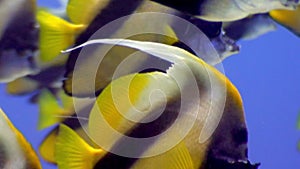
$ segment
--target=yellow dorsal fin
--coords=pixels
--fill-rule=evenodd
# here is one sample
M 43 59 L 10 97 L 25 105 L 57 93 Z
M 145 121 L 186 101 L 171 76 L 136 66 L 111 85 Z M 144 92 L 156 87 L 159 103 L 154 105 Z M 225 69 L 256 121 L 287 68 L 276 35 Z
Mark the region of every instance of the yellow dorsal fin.
M 134 165 L 132 169 L 142 169 L 140 168 L 147 169 L 161 168 L 164 169 L 194 169 L 194 165 L 193 164 L 192 159 L 188 150 L 184 143 L 185 142 L 180 143 L 170 150 L 162 154 L 153 157 L 145 158 L 138 160 L 136 164 Z
M 69 2 L 67 6 L 67 13 L 71 21 L 76 24 L 83 24 L 88 25 L 100 11 L 101 7 L 102 6 L 106 6 L 106 4 L 108 4 L 110 0 L 69 0 Z
M 40 110 L 39 116 L 38 129 L 43 129 L 51 126 L 59 122 L 63 119 L 61 116 L 70 114 L 69 113 L 68 110 L 63 109 L 58 102 L 58 101 L 55 96 L 51 94 L 48 90 L 42 90 L 38 100 L 39 108 L 39 112 Z
M 39 10 L 37 13 L 37 19 L 40 25 L 40 57 L 42 61 L 50 61 L 52 60 L 59 55 L 61 51 L 69 47 L 74 44 L 76 36 L 82 32 L 85 28 L 87 26 L 81 25 L 77 25 L 69 23 L 66 21 L 43 10 Z
M 299 36 L 300 36 L 300 5 L 294 10 L 274 10 L 269 13 L 272 18 L 276 21 L 289 29 L 294 33 Z
M 55 128 L 55 129 L 48 134 L 42 142 L 39 147 L 39 151 L 42 158 L 46 161 L 50 163 L 56 163 L 55 160 L 54 153 L 56 137 L 58 133 L 58 127 Z
M 93 168 L 96 163 L 105 153 L 103 150 L 99 149 L 95 149 L 93 148 L 89 145 L 81 138 L 77 135 L 77 133 L 65 125 L 61 124 L 59 129 L 59 133 L 56 140 L 55 155 L 56 160 L 59 169 L 93 169 Z
M 30 79 L 26 77 L 22 78 L 20 78 L 8 83 L 6 87 L 6 91 L 10 94 L 17 95 L 21 95 L 30 93 L 36 90 L 39 86 L 37 82 Z

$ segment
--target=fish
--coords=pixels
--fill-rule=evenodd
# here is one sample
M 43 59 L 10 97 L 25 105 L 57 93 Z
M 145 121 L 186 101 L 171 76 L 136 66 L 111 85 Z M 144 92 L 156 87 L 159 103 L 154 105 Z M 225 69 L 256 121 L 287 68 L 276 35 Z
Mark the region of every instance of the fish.
M 117 8 L 121 5 L 111 5 L 117 3 L 121 4 L 121 2 L 90 0 L 89 2 L 77 0 L 69 1 L 69 4 L 67 6 L 66 12 L 71 22 L 67 22 L 61 18 L 59 18 L 44 11 L 39 12 L 37 16 L 41 27 L 41 32 L 40 34 L 41 40 L 40 44 L 41 48 L 41 56 L 42 60 L 47 61 L 59 55 L 60 51 L 70 46 L 74 43 L 74 39 L 81 42 L 90 37 L 95 31 L 99 29 L 107 23 L 123 16 L 134 13 L 141 12 L 161 12 L 171 14 L 182 17 L 192 22 L 197 19 L 183 14 L 179 12 L 147 0 L 130 1 L 126 4 L 130 4 L 126 12 Z M 197 24 L 198 28 L 202 30 L 211 38 L 217 37 L 216 35 L 210 36 L 209 35 L 216 33 L 220 34 L 221 27 L 220 25 L 216 31 L 216 26 L 221 24 L 212 22 L 208 24 L 208 23 Z M 226 41 L 217 41 L 220 43 L 225 43 L 221 45 L 234 45 L 232 44 L 226 44 Z M 206 22 L 202 20 L 197 18 L 198 22 Z M 223 55 L 223 51 L 221 49 L 220 53 L 221 57 Z M 105 13 L 114 13 L 114 15 L 108 15 Z M 53 39 L 54 35 L 56 35 L 56 40 Z M 47 38 L 51 39 L 50 44 Z M 145 21 L 138 21 L 143 23 Z M 84 15 L 81 13 L 86 13 Z M 81 15 L 78 15 L 79 12 Z M 57 24 L 50 24 L 55 23 Z M 150 24 L 146 25 L 149 26 Z
M 57 58 L 50 62 L 44 63 L 42 62 L 37 59 L 37 63 L 40 69 L 38 73 L 33 75 L 27 75 L 23 77 L 20 77 L 6 84 L 6 91 L 8 94 L 18 96 L 31 95 L 30 100 L 30 102 L 34 104 L 38 102 L 38 98 L 41 93 L 41 91 L 45 90 L 49 90 L 56 97 L 58 97 L 58 94 L 62 87 L 62 81 L 65 71 L 65 66 L 67 58 L 67 56 L 62 56 Z
M 225 32 L 227 36 L 236 41 L 241 40 L 252 40 L 260 36 L 269 32 L 274 31 L 277 29 L 276 23 L 270 18 L 269 14 L 255 14 L 257 15 L 252 15 L 240 20 L 231 22 L 224 22 L 222 26 L 224 31 Z
M 185 49 L 190 49 L 185 46 L 194 46 L 190 50 L 196 53 L 206 61 L 212 64 L 220 63 L 223 59 L 230 55 L 237 53 L 240 47 L 232 40 L 222 33 L 222 23 L 216 22 L 209 22 L 190 16 L 185 15 L 175 10 L 151 1 L 138 1 L 128 0 L 123 2 L 113 1 L 101 1 L 101 3 L 97 1 L 91 1 L 90 3 L 78 1 L 70 1 L 67 8 L 67 12 L 72 24 L 65 21 L 43 12 L 39 15 L 41 26 L 41 37 L 49 37 L 60 36 L 56 40 L 62 38 L 65 43 L 51 41 L 51 44 L 47 43 L 41 44 L 41 52 L 45 54 L 44 60 L 50 60 L 60 54 L 60 51 L 74 43 L 78 45 L 86 41 L 99 29 L 106 31 L 101 34 L 99 38 L 118 38 L 123 37 L 133 31 L 139 32 L 143 32 L 147 30 L 162 33 L 169 37 L 155 35 L 145 34 L 138 36 L 131 36 L 130 39 L 155 41 L 181 47 Z M 79 92 L 74 92 L 70 89 L 73 83 L 77 83 L 72 80 L 72 75 L 74 71 L 74 67 L 80 51 L 75 51 L 71 52 L 67 63 L 64 83 L 63 88 L 67 94 L 79 97 L 87 97 L 94 93 L 100 92 L 108 83 L 116 66 L 126 58 L 128 54 L 132 54 L 134 50 L 125 49 L 121 47 L 115 47 L 104 59 L 102 64 L 103 68 L 99 69 L 99 72 L 103 72 L 98 79 L 104 79 L 99 84 L 95 91 L 89 91 L 89 89 L 83 88 Z M 84 75 L 89 71 L 90 62 L 95 62 L 95 54 L 90 54 L 86 62 L 82 63 L 78 67 L 78 71 L 82 71 L 82 75 L 78 81 L 83 82 L 88 81 L 89 77 Z M 143 16 L 143 12 L 157 12 L 169 14 L 180 17 L 188 21 L 185 23 L 173 23 L 175 18 L 169 18 L 156 16 L 149 14 L 149 17 Z M 141 68 L 138 65 L 144 65 L 147 63 L 155 63 L 146 56 L 138 60 L 133 61 L 132 65 L 137 65 L 129 67 L 125 72 L 133 72 Z M 113 29 L 107 28 L 107 24 L 116 19 L 120 19 L 118 23 L 114 22 Z M 207 55 L 207 50 L 213 50 L 213 48 L 217 49 L 217 53 L 212 56 Z M 114 61 L 109 60 L 110 55 L 119 55 L 120 60 L 116 57 Z M 136 15 L 125 18 L 123 17 L 133 13 L 142 15 Z M 123 3 L 130 4 L 125 10 L 122 5 Z M 88 13 L 84 10 L 91 12 L 86 15 L 78 15 L 78 13 Z M 196 32 L 200 28 L 208 38 L 203 35 L 203 33 Z M 60 30 L 56 28 L 52 29 L 50 25 L 56 25 Z M 94 8 L 98 7 L 100 12 L 96 13 Z M 98 47 L 104 51 L 108 49 L 105 47 Z M 108 68 L 104 65 L 115 65 Z M 73 32 L 72 36 L 66 32 Z M 107 64 L 107 62 L 114 62 L 114 64 Z M 46 40 L 41 40 L 41 43 L 46 42 Z M 112 12 L 116 15 L 111 15 Z M 114 28 L 119 26 L 119 29 Z M 179 43 L 178 39 L 182 40 Z M 43 47 L 46 50 L 43 52 Z M 91 6 L 90 4 L 97 4 Z M 53 24 L 55 22 L 58 24 Z
M 94 163 L 98 161 L 102 157 L 106 154 L 102 149 L 96 149 L 91 147 L 85 142 L 71 129 L 64 125 L 60 125 L 59 135 L 57 143 L 57 150 L 65 145 L 60 143 L 67 141 L 72 138 L 77 145 L 79 145 L 77 149 L 75 145 L 72 150 L 81 151 L 86 151 L 85 157 L 78 162 L 74 163 L 71 157 L 67 158 L 60 154 L 56 152 L 56 158 L 67 160 L 65 162 L 59 161 L 60 163 L 58 164 L 59 168 L 63 168 L 67 169 L 72 167 L 76 169 L 83 168 L 88 169 L 95 168 Z M 191 158 L 187 149 L 183 143 L 181 143 L 173 149 L 169 151 L 166 155 L 162 155 L 155 158 L 149 159 L 141 159 L 133 168 L 143 168 L 147 169 L 154 168 L 158 168 L 158 167 L 166 169 L 170 168 L 175 169 L 193 169 L 193 164 Z M 73 166 L 67 164 L 66 162 L 71 162 L 73 163 Z M 110 168 L 115 168 L 113 162 Z M 84 162 L 84 158 L 89 159 Z M 81 163 L 86 163 L 83 165 L 79 164 Z
M 288 29 L 293 33 L 298 36 L 300 36 L 300 6 L 299 4 L 295 10 L 273 10 L 269 12 L 270 17 L 274 19 L 277 22 Z
M 0 109 L 0 125 L 1 129 L 0 134 L 0 168 L 5 169 L 18 169 L 22 168 L 35 169 L 41 169 L 41 165 L 38 157 L 36 153 L 33 149 L 31 145 L 22 134 L 13 124 L 6 115 L 3 111 L 4 110 Z
M 43 129 L 51 127 L 54 127 L 47 135 L 42 141 L 39 147 L 39 151 L 42 158 L 46 161 L 50 163 L 56 164 L 55 158 L 54 156 L 55 144 L 59 129 L 59 124 L 63 124 L 71 128 L 82 138 L 91 145 L 95 145 L 91 139 L 87 135 L 84 130 L 84 127 L 81 126 L 87 126 L 87 120 L 91 109 L 94 104 L 95 103 L 91 100 L 81 103 L 75 107 L 73 104 L 73 99 L 67 95 L 61 90 L 58 95 L 58 98 L 49 91 L 43 90 L 38 98 L 39 114 L 38 129 L 42 130 Z
M 100 168 L 208 168 L 224 166 L 230 168 L 241 166 L 241 168 L 254 169 L 258 168 L 258 164 L 251 164 L 247 157 L 247 130 L 241 96 L 235 87 L 224 75 L 208 64 L 194 55 L 180 48 L 159 43 L 121 39 L 98 39 L 90 41 L 64 52 L 69 52 L 78 48 L 98 43 L 124 46 L 137 49 L 173 63 L 165 72 L 152 72 L 128 74 L 115 79 L 104 89 L 96 99 L 96 103 L 92 109 L 89 118 L 87 132 L 91 138 L 100 148 L 95 148 L 89 145 L 71 129 L 61 124 L 57 139 L 55 155 L 59 168 L 89 169 Z M 211 161 L 215 161 L 217 165 L 210 164 Z M 143 139 L 150 140 L 143 143 Z
M 217 0 L 192 0 L 188 1 L 180 0 L 152 0 L 154 1 L 187 13 L 205 20 L 210 21 L 224 22 L 235 21 L 242 19 L 254 14 L 266 13 L 272 10 L 281 9 L 285 9 L 290 10 L 295 9 L 298 4 L 299 6 L 299 0 L 225 0 L 221 1 Z
M 20 77 L 31 74 L 36 74 L 39 70 L 36 62 L 36 58 L 38 49 L 38 27 L 35 18 L 36 4 L 35 0 L 18 0 L 14 1 L 6 0 L 2 0 L 0 3 L 0 15 L 1 13 L 0 22 L 0 83 L 4 83 L 9 82 Z

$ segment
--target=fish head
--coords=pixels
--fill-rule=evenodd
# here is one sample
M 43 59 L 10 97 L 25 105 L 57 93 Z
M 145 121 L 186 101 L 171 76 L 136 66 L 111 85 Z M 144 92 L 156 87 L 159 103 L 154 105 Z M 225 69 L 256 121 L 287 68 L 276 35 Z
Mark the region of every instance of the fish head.
M 250 0 L 252 1 L 246 0 L 235 0 L 237 4 L 237 5 L 241 10 L 246 11 L 250 14 L 263 13 L 268 12 L 275 9 L 295 9 L 298 4 L 299 4 L 299 0 Z

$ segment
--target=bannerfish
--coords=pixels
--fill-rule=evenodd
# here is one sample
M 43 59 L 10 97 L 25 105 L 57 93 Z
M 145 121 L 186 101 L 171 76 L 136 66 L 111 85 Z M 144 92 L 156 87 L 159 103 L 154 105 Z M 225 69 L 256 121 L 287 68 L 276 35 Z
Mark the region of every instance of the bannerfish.
M 298 4 L 299 6 L 299 0 L 221 0 L 223 1 L 217 0 L 188 0 L 190 1 L 182 0 L 152 0 L 163 4 L 185 12 L 198 17 L 205 20 L 212 21 L 225 22 L 238 20 L 249 16 L 253 14 L 266 13 L 272 10 L 279 9 L 287 9 L 291 10 L 295 9 Z
M 252 15 L 246 18 L 237 21 L 229 22 L 224 22 L 222 27 L 226 33 L 227 36 L 236 41 L 241 40 L 251 40 L 256 38 L 262 35 L 275 30 L 277 29 L 276 23 L 270 18 L 268 14 L 255 14 L 257 15 Z
M 0 168 L 3 169 L 20 169 L 24 168 L 29 169 L 42 169 L 37 155 L 30 144 L 25 138 L 19 130 L 15 128 L 11 121 L 8 118 L 4 112 L 0 108 L 0 129 L 1 127 L 0 134 Z
M 296 10 L 291 11 L 289 10 L 274 10 L 269 13 L 272 18 L 280 24 L 282 25 L 298 36 L 300 36 L 300 5 L 298 6 L 297 6 Z
M 36 4 L 35 0 L 2 0 L 0 3 L 0 82 L 8 82 L 20 77 L 30 74 L 36 74 L 39 70 L 35 60 L 37 54 L 38 46 L 38 27 L 35 18 Z
M 153 42 L 146 42 L 121 39 L 100 39 L 89 41 L 77 47 L 98 43 L 120 45 L 137 49 L 152 55 L 169 61 L 173 65 L 165 72 L 153 72 L 129 74 L 113 80 L 99 95 L 90 114 L 87 131 L 92 140 L 102 148 L 92 148 L 71 129 L 61 124 L 56 144 L 55 157 L 59 168 L 64 169 L 93 169 L 110 168 L 114 169 L 121 168 L 176 168 L 180 169 L 205 168 L 217 169 L 221 168 L 228 169 L 232 168 L 249 169 L 257 169 L 258 164 L 251 164 L 247 157 L 247 139 L 248 135 L 244 117 L 244 112 L 241 98 L 238 91 L 226 77 L 214 68 L 190 53 L 180 48 Z M 176 143 L 171 145 L 168 143 Z
M 40 32 L 41 39 L 40 43 L 41 51 L 41 60 L 48 61 L 59 55 L 61 50 L 65 49 L 73 45 L 76 40 L 77 45 L 87 40 L 95 32 L 106 24 L 121 17 L 135 13 L 146 12 L 160 12 L 170 14 L 181 17 L 193 23 L 194 20 L 198 20 L 196 26 L 206 34 L 214 43 L 218 43 L 218 46 L 223 45 L 233 46 L 232 50 L 224 51 L 225 48 L 218 50 L 221 57 L 224 55 L 228 56 L 232 51 L 232 55 L 238 51 L 235 47 L 237 44 L 229 43 L 225 40 L 216 40 L 217 38 L 221 39 L 225 36 L 216 36 L 221 34 L 221 23 L 212 22 L 208 22 L 192 16 L 186 15 L 180 12 L 147 0 L 127 1 L 129 2 L 91 0 L 89 1 L 73 0 L 68 3 L 66 11 L 68 17 L 71 23 L 68 22 L 45 11 L 38 12 L 38 19 L 41 26 L 41 34 Z M 134 25 L 138 24 L 145 25 L 144 20 L 134 22 Z M 119 9 L 122 5 L 122 3 L 126 3 L 128 9 Z M 156 27 L 151 25 L 156 23 L 151 21 L 147 26 Z M 159 21 L 167 23 L 171 21 L 165 21 L 158 18 Z M 123 33 L 128 33 L 128 30 L 123 30 Z M 132 24 L 130 21 L 125 24 Z M 132 31 L 136 27 L 132 26 Z M 161 33 L 165 33 L 163 29 Z M 171 42 L 163 42 L 167 44 Z M 216 35 L 210 36 L 213 34 L 218 34 Z M 55 35 L 56 39 L 53 38 Z M 193 39 L 189 41 L 195 40 Z
M 65 66 L 67 59 L 67 55 L 63 55 L 51 61 L 47 62 L 43 62 L 36 58 L 36 62 L 39 68 L 39 72 L 33 75 L 29 75 L 22 77 L 16 79 L 12 81 L 7 83 L 6 88 L 7 93 L 13 95 L 19 96 L 26 95 L 33 95 L 30 99 L 31 103 L 36 103 L 38 99 L 40 92 L 41 91 L 45 89 L 51 91 L 51 93 L 57 96 L 58 92 L 61 90 L 62 86 L 62 81 L 64 77 L 65 70 Z
M 46 42 L 42 37 L 56 37 L 60 35 L 58 39 L 64 39 L 64 41 L 57 42 L 56 45 L 47 43 L 41 44 L 41 48 L 45 47 L 45 56 L 45 61 L 57 56 L 61 50 L 70 46 L 76 38 L 75 46 L 85 42 L 90 38 L 123 38 L 127 36 L 126 38 L 138 40 L 144 40 L 176 45 L 183 48 L 182 44 L 186 46 L 193 46 L 193 50 L 197 56 L 201 57 L 210 64 L 216 64 L 222 61 L 226 56 L 239 52 L 239 46 L 232 40 L 222 33 L 222 23 L 216 22 L 209 22 L 193 17 L 185 15 L 178 11 L 151 1 L 142 0 L 138 1 L 128 0 L 124 1 L 105 1 L 106 3 L 95 1 L 89 3 L 78 1 L 70 1 L 67 10 L 68 15 L 73 24 L 68 23 L 45 13 L 40 13 L 41 31 L 41 43 Z M 123 70 L 125 74 L 135 72 L 146 64 L 151 63 L 155 65 L 160 65 L 147 57 L 140 57 L 136 60 L 129 61 L 128 56 L 136 51 L 120 47 L 115 47 L 109 51 L 103 59 L 98 70 L 96 91 L 90 91 L 89 87 L 84 87 L 78 91 L 72 91 L 71 87 L 77 82 L 84 83 L 90 80 L 91 76 L 85 76 L 95 68 L 90 65 L 97 63 L 99 59 L 97 53 L 105 52 L 109 49 L 102 44 L 98 49 L 93 49 L 94 53 L 90 53 L 84 62 L 77 62 L 80 50 L 71 52 L 67 64 L 64 85 L 65 92 L 71 95 L 81 97 L 86 97 L 99 92 L 111 81 L 112 74 L 120 63 L 125 60 L 132 62 L 127 68 Z M 79 78 L 74 80 L 73 75 L 75 67 L 76 62 L 79 75 Z M 218 52 L 213 57 L 206 54 L 206 51 L 215 50 Z M 183 20 L 181 24 L 173 20 L 177 16 Z M 83 11 L 89 11 L 89 15 L 77 15 L 80 13 L 86 13 Z M 204 32 L 198 33 L 190 30 L 200 30 Z M 91 10 L 90 4 L 96 3 Z M 120 57 L 111 59 L 115 54 Z M 130 4 L 124 8 L 123 3 Z M 76 33 L 72 37 L 69 32 Z M 167 36 L 159 36 L 156 32 Z M 95 34 L 99 29 L 102 33 Z M 178 45 L 178 39 L 183 43 Z M 98 13 L 94 13 L 96 6 Z M 52 29 L 51 24 L 57 27 Z M 59 26 L 60 31 L 56 30 Z M 53 24 L 54 21 L 59 24 Z M 43 21 L 45 23 L 43 28 Z

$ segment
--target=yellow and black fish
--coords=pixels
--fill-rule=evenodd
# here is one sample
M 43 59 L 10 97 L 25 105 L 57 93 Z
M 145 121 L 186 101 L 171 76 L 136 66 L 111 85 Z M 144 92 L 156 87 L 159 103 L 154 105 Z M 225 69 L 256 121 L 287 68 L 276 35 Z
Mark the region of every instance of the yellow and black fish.
M 0 3 L 0 9 L 1 13 L 0 20 L 0 82 L 8 82 L 20 77 L 38 72 L 38 67 L 36 64 L 35 59 L 36 53 L 38 49 L 38 27 L 35 18 L 36 4 L 35 0 L 17 0 L 13 1 L 9 0 L 2 0 Z
M 28 75 L 24 77 L 19 78 L 7 83 L 6 90 L 9 94 L 18 96 L 27 95 L 33 95 L 30 100 L 33 103 L 37 103 L 38 98 L 41 91 L 43 90 L 47 90 L 52 91 L 50 92 L 56 96 L 57 96 L 62 87 L 62 81 L 64 73 L 65 70 L 64 65 L 52 65 L 48 67 L 43 69 L 38 73 L 35 75 Z
M 155 30 L 167 36 L 160 36 L 156 34 L 147 34 L 145 33 L 128 37 L 131 39 L 155 41 L 167 44 L 172 44 L 188 50 L 188 46 L 195 46 L 195 49 L 190 49 L 196 53 L 206 61 L 212 64 L 218 63 L 227 56 L 238 52 L 239 48 L 235 42 L 222 33 L 222 23 L 218 22 L 208 22 L 182 13 L 173 9 L 148 0 L 140 0 L 104 1 L 98 1 L 94 0 L 86 1 L 69 1 L 67 9 L 68 15 L 73 24 L 69 23 L 46 12 L 40 12 L 38 16 L 41 27 L 41 58 L 46 61 L 52 59 L 61 53 L 59 52 L 73 44 L 78 45 L 88 40 L 95 32 L 101 28 L 105 29 L 105 25 L 121 17 L 128 16 L 115 25 L 102 34 L 97 38 L 121 38 L 131 32 L 140 32 L 148 30 Z M 99 93 L 108 83 L 116 66 L 124 60 L 128 55 L 133 53 L 134 50 L 125 49 L 121 47 L 116 47 L 110 51 L 104 59 L 102 64 L 103 68 L 97 71 L 103 73 L 97 79 L 105 81 L 100 82 L 95 91 L 85 91 L 85 88 L 78 92 L 74 92 L 70 89 L 73 83 L 78 83 L 72 81 L 72 76 L 75 64 L 78 58 L 79 51 L 75 51 L 71 52 L 67 65 L 66 79 L 64 82 L 64 89 L 68 94 L 76 96 L 86 96 L 92 93 Z M 158 12 L 162 14 L 171 14 L 175 17 L 178 16 L 187 21 L 186 24 L 178 23 L 182 27 L 179 31 L 171 26 L 177 24 L 172 18 L 164 19 L 160 17 L 141 16 L 145 12 Z M 94 63 L 93 58 L 95 54 L 90 54 L 86 61 L 78 66 L 82 74 L 81 78 L 77 80 L 83 83 L 88 80 L 86 75 L 90 70 L 90 61 Z M 133 66 L 128 68 L 127 72 L 133 72 L 140 68 L 138 65 L 143 65 L 150 62 L 145 56 L 143 59 L 134 61 Z M 189 23 L 196 28 L 201 30 L 211 40 L 209 41 L 203 34 L 199 35 L 191 34 Z M 208 58 L 206 51 L 213 48 L 219 52 L 213 55 L 217 57 Z M 183 43 L 179 41 L 183 36 L 187 40 Z M 109 59 L 115 55 L 119 55 L 119 58 Z M 139 16 L 129 16 L 131 14 L 142 14 Z M 107 49 L 104 47 L 100 47 L 103 51 Z M 127 4 L 126 9 L 122 4 Z
M 2 110 L 1 108 L 0 110 L 0 128 L 1 126 L 0 135 L 0 168 L 3 169 L 19 169 L 23 168 L 30 169 L 41 169 L 41 165 L 40 164 L 39 159 L 32 147 L 20 132 L 19 130 L 14 127 L 14 126 Z
M 86 41 L 95 32 L 106 24 L 121 17 L 135 13 L 144 12 L 160 12 L 170 14 L 181 17 L 196 25 L 200 29 L 213 41 L 223 44 L 220 45 L 237 46 L 232 43 L 226 43 L 226 40 L 215 40 L 215 38 L 222 38 L 224 36 L 217 36 L 221 34 L 221 23 L 213 22 L 208 22 L 182 13 L 171 8 L 169 8 L 147 0 L 129 1 L 105 1 L 91 0 L 87 1 L 77 0 L 73 0 L 69 2 L 66 11 L 71 23 L 69 23 L 62 19 L 52 15 L 44 11 L 38 12 L 38 19 L 41 26 L 41 41 L 40 45 L 41 49 L 41 56 L 42 60 L 47 61 L 52 59 L 60 54 L 60 50 L 64 49 L 72 45 L 77 38 L 77 45 Z M 238 51 L 224 51 L 225 48 L 218 50 L 221 56 L 227 55 L 231 52 L 234 53 Z M 114 34 L 124 27 L 116 29 L 108 34 Z M 136 21 L 135 24 L 145 25 L 144 21 Z M 127 4 L 126 9 L 123 9 L 123 4 Z M 162 22 L 169 22 L 158 19 Z M 156 24 L 150 20 L 152 24 Z M 132 26 L 133 31 L 135 27 Z M 132 24 L 130 21 L 128 24 Z
M 190 14 L 209 21 L 233 21 L 241 19 L 249 16 L 249 15 L 261 13 L 266 13 L 272 10 L 277 9 L 295 9 L 298 4 L 299 4 L 299 0 L 221 0 L 223 1 L 217 0 L 152 0 L 158 2 Z
M 228 79 L 214 68 L 195 56 L 182 49 L 158 43 L 116 39 L 100 39 L 93 42 L 108 44 L 120 45 L 137 49 L 170 62 L 174 64 L 165 73 L 159 72 L 140 73 L 123 76 L 111 82 L 99 95 L 89 117 L 88 128 L 88 134 L 99 147 L 94 149 L 84 141 L 71 129 L 62 124 L 57 139 L 55 157 L 59 168 L 64 169 L 72 168 L 76 169 L 127 168 L 173 168 L 177 169 L 208 168 L 214 169 L 221 168 L 228 169 L 232 168 L 249 169 L 256 169 L 259 165 L 249 163 L 247 156 L 247 130 L 245 122 L 242 101 L 238 91 Z M 127 139 L 127 137 L 145 139 L 154 138 L 144 144 Z M 162 154 L 158 153 L 175 140 L 175 144 Z M 155 90 L 163 93 L 163 97 L 155 94 Z M 158 156 L 151 156 L 152 153 L 159 154 Z M 116 131 L 121 134 L 116 134 L 111 131 Z

